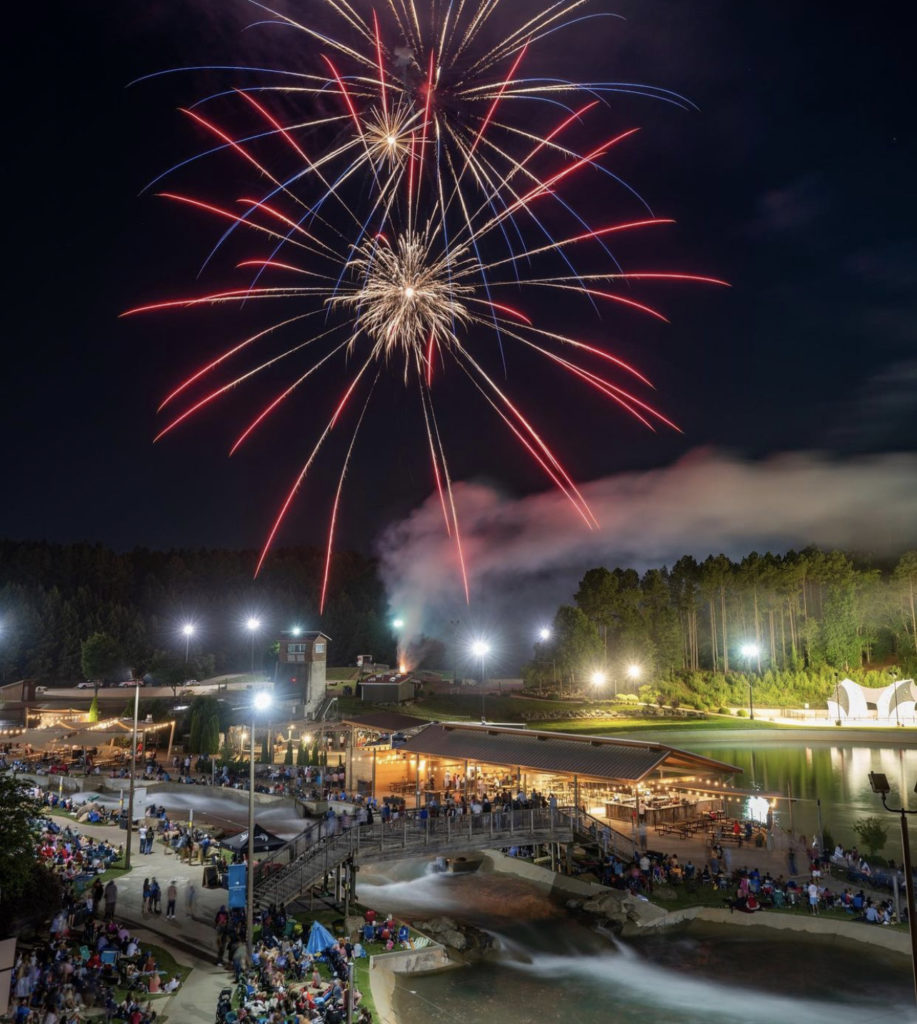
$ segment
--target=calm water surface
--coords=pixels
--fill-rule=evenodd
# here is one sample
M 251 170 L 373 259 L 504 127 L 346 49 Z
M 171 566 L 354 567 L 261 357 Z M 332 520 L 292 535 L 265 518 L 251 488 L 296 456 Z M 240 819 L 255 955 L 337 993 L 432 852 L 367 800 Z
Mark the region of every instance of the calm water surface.
M 720 742 L 686 743 L 683 739 L 680 745 L 697 753 L 728 762 L 742 768 L 744 773 L 738 784 L 743 788 L 754 786 L 765 792 L 780 795 L 776 811 L 777 825 L 811 838 L 818 828 L 818 803 L 820 799 L 823 828 L 838 842 L 848 847 L 859 843 L 852 824 L 859 818 L 879 815 L 887 820 L 889 839 L 883 855 L 900 861 L 901 853 L 899 818 L 884 811 L 880 799 L 871 792 L 867 775 L 872 770 L 885 773 L 893 790 L 888 801 L 891 807 L 900 807 L 903 793 L 904 805 L 917 808 L 917 797 L 913 792 L 917 777 L 917 748 L 894 748 L 880 743 L 865 745 L 847 745 L 824 742 L 789 746 L 786 741 L 736 745 L 734 736 Z M 788 797 L 792 794 L 792 810 Z

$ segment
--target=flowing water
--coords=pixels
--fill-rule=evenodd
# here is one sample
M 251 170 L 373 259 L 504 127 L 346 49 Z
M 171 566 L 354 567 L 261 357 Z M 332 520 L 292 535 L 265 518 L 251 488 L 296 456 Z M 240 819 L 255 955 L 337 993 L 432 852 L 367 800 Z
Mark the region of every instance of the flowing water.
M 492 932 L 497 947 L 493 959 L 439 975 L 399 976 L 392 1004 L 399 1024 L 542 1024 L 546 1022 L 672 1024 L 716 1023 L 771 1024 L 783 1017 L 794 1024 L 863 1024 L 917 1021 L 909 959 L 863 944 L 860 948 L 825 936 L 778 933 L 761 928 L 728 928 L 699 924 L 619 942 L 569 915 L 565 909 L 523 880 L 502 874 L 439 875 L 418 863 L 386 866 L 382 875 L 365 866 L 360 875 L 359 900 L 412 921 L 443 914 Z M 794 798 L 777 800 L 776 825 L 811 837 L 818 828 L 819 804 L 823 828 L 847 847 L 858 841 L 852 823 L 865 816 L 886 816 L 890 836 L 884 855 L 900 857 L 898 820 L 885 812 L 867 783 L 869 771 L 885 772 L 893 788 L 889 803 L 899 807 L 917 780 L 917 750 L 873 744 L 848 745 L 828 742 L 787 746 L 786 742 L 736 746 L 735 737 L 691 743 L 690 750 L 743 767 L 742 785 Z M 686 747 L 683 734 L 662 741 Z
M 734 929 L 696 925 L 621 943 L 570 917 L 565 909 L 523 880 L 500 874 L 439 875 L 420 864 L 386 865 L 386 875 L 374 874 L 369 865 L 360 872 L 360 901 L 414 921 L 441 914 L 490 930 L 497 947 L 493 959 L 437 975 L 398 977 L 392 1005 L 399 1024 L 542 1024 L 546 1022 L 672 1024 L 742 1021 L 746 1024 L 770 1024 L 782 1016 L 796 1024 L 867 1024 L 871 1022 L 916 1020 L 908 958 L 834 942 L 827 936 L 788 937 L 761 929 Z

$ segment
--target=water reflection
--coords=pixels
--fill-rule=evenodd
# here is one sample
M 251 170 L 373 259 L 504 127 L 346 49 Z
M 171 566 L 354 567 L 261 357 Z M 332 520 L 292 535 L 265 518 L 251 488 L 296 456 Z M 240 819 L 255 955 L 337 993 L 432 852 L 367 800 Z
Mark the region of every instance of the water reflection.
M 845 846 L 857 845 L 853 824 L 858 819 L 869 816 L 887 816 L 889 839 L 882 855 L 900 860 L 901 850 L 896 820 L 883 810 L 880 800 L 871 791 L 868 781 L 869 771 L 884 772 L 894 788 L 888 803 L 893 806 L 908 806 L 908 798 L 914 801 L 913 788 L 917 778 L 917 750 L 876 745 L 801 744 L 792 746 L 786 741 L 736 745 L 734 738 L 696 744 L 680 742 L 686 749 L 740 766 L 744 773 L 739 785 L 753 786 L 778 797 L 775 818 L 776 824 L 797 834 L 814 835 L 818 827 L 817 801 L 821 800 L 822 827 L 838 842 Z M 726 808 L 735 810 L 740 802 L 737 797 Z

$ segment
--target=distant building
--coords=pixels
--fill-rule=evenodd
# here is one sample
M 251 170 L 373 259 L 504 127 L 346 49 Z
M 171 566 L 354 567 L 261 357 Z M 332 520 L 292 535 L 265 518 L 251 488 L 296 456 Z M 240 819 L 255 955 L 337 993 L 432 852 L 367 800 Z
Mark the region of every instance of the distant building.
M 303 718 L 313 718 L 326 696 L 327 681 L 326 676 L 328 645 L 332 639 L 322 632 L 293 630 L 282 632 L 279 641 L 279 655 L 277 673 L 278 696 L 288 695 L 297 704 L 301 705 Z
M 417 685 L 413 679 L 405 677 L 400 677 L 395 679 L 361 683 L 359 688 L 361 697 L 363 701 L 375 703 L 401 703 L 413 700 L 416 696 Z

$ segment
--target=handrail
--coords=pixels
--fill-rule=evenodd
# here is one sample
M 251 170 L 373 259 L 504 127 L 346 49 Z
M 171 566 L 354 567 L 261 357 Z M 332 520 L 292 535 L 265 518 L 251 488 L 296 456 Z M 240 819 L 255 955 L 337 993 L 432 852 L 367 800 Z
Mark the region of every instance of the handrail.
M 588 834 L 601 847 L 606 855 L 610 852 L 617 854 L 621 846 L 621 852 L 627 852 L 629 856 L 637 854 L 638 847 L 634 837 L 618 831 L 605 821 L 590 814 L 580 808 L 574 812 L 574 829 L 582 833 Z
M 356 823 L 342 832 L 321 835 L 321 829 L 306 830 L 279 851 L 298 849 L 298 854 L 282 867 L 270 870 L 267 863 L 256 866 L 255 881 L 256 897 L 261 902 L 287 901 L 308 888 L 315 880 L 353 856 L 415 855 L 452 848 L 460 849 L 470 841 L 476 846 L 511 846 L 531 842 L 572 841 L 574 813 L 570 808 L 548 809 L 506 810 L 508 811 L 422 819 L 418 813 L 402 815 L 396 822 L 375 821 L 372 825 Z

